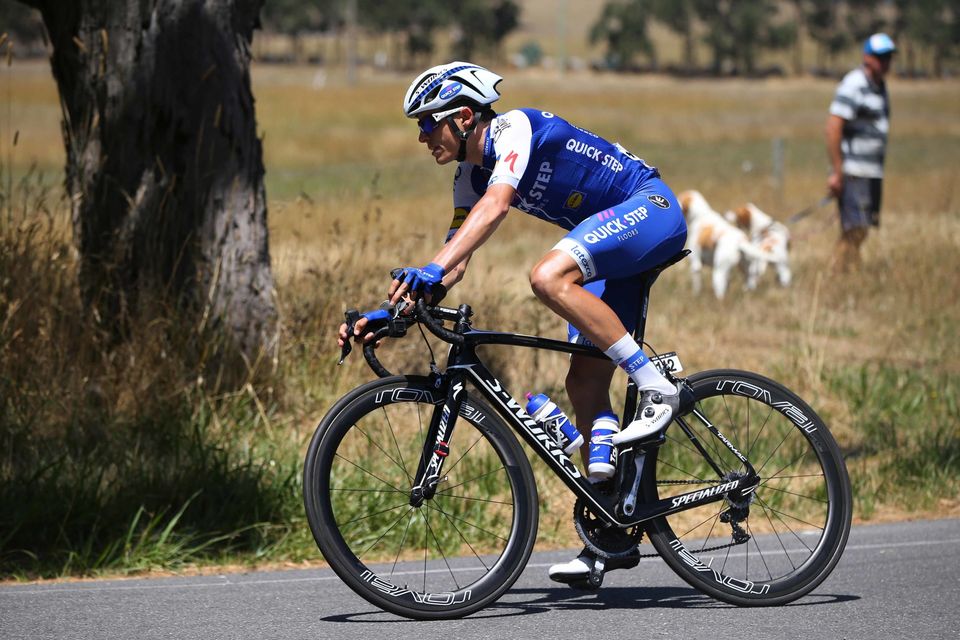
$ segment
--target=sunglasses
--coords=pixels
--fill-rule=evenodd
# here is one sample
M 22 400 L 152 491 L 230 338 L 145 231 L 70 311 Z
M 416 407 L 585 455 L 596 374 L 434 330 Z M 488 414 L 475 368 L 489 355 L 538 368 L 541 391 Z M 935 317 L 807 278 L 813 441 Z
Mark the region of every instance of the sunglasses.
M 429 136 L 433 131 L 439 128 L 441 121 L 446 117 L 460 111 L 460 107 L 449 110 L 426 115 L 417 120 L 419 129 L 422 133 Z

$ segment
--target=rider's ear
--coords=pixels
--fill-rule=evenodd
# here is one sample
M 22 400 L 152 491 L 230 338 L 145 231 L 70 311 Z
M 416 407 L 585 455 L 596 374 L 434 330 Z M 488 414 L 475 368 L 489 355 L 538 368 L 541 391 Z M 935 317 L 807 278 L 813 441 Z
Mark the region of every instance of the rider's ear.
M 468 106 L 463 106 L 460 111 L 460 115 L 463 119 L 464 123 L 464 126 L 469 126 L 473 123 L 473 119 L 476 117 L 476 112 Z

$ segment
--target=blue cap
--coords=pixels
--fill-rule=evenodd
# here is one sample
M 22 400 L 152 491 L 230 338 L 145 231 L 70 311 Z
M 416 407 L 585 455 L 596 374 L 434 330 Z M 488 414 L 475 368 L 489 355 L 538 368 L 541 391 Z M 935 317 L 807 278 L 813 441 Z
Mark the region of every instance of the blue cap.
M 877 56 L 890 54 L 896 52 L 896 46 L 891 37 L 884 33 L 877 33 L 872 35 L 865 41 L 864 48 L 864 53 Z

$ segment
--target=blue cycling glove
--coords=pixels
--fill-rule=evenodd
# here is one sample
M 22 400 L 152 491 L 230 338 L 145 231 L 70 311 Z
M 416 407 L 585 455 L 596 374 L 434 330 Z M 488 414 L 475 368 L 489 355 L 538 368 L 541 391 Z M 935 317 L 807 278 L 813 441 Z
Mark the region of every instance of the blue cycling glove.
M 445 273 L 444 269 L 439 265 L 435 263 L 431 263 L 421 268 L 416 268 L 410 267 L 404 269 L 397 279 L 408 285 L 410 292 L 416 292 L 423 291 L 429 293 L 434 285 L 440 284 Z

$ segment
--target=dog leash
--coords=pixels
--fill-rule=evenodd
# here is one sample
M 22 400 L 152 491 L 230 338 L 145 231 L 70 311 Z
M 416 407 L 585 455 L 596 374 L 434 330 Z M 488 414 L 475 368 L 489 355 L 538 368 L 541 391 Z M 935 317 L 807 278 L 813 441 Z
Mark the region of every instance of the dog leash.
M 829 195 L 826 195 L 818 201 L 791 215 L 787 220 L 787 224 L 793 224 L 806 217 L 828 204 L 833 200 L 833 196 Z
M 835 221 L 833 217 L 827 217 L 819 227 L 802 233 L 796 233 L 791 235 L 792 239 L 799 240 L 804 240 L 823 233 L 830 227 L 834 225 Z

